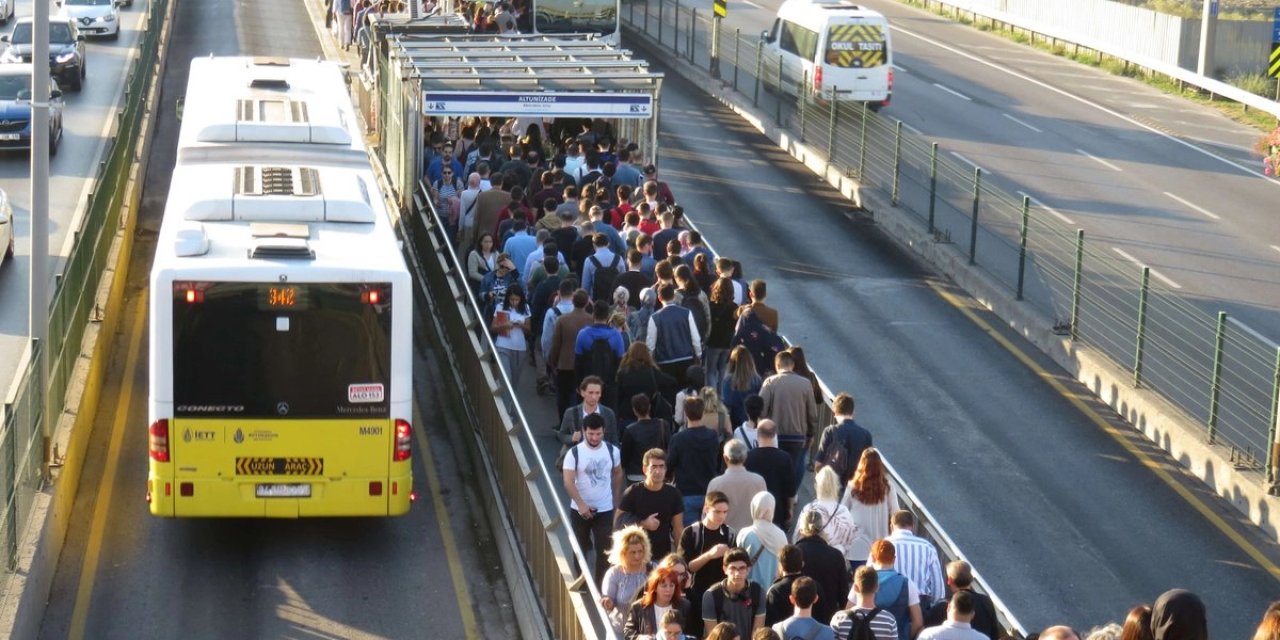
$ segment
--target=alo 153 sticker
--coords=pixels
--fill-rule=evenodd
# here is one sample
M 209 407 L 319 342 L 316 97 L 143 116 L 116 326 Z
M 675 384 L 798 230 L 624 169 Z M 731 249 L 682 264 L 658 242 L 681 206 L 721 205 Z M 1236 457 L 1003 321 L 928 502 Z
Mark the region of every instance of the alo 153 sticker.
M 379 403 L 384 401 L 384 385 L 380 383 L 369 383 L 367 384 L 353 384 L 348 386 L 348 403 Z

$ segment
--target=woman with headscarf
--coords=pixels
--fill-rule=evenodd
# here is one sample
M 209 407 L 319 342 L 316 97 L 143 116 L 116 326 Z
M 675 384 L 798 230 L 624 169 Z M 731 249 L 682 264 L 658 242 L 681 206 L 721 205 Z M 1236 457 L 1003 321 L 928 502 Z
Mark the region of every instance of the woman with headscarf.
M 739 532 L 736 540 L 737 546 L 747 550 L 753 560 L 748 578 L 766 588 L 771 584 L 778 575 L 779 560 L 782 549 L 788 542 L 786 533 L 773 522 L 776 503 L 774 496 L 766 491 L 760 491 L 752 498 L 751 507 L 752 524 Z
M 1153 604 L 1151 618 L 1151 629 L 1153 640 L 1208 640 L 1206 609 L 1204 604 L 1196 594 L 1182 589 L 1174 589 L 1165 592 Z
M 646 339 L 649 320 L 655 311 L 657 300 L 655 289 L 647 288 L 640 292 L 640 306 L 629 313 L 628 318 L 628 328 L 633 342 L 645 343 Z

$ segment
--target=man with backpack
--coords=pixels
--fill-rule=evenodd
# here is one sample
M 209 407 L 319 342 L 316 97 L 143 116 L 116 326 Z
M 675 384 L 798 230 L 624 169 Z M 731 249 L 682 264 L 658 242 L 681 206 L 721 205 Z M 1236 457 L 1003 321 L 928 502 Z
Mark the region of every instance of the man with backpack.
M 591 293 L 593 300 L 608 304 L 611 299 L 615 286 L 615 281 L 621 272 L 625 270 L 626 266 L 621 257 L 610 248 L 608 237 L 602 233 L 595 233 L 592 239 L 594 251 L 584 262 L 583 269 L 583 287 Z
M 617 505 L 623 477 L 619 449 L 605 438 L 605 420 L 598 412 L 584 416 L 581 422 L 581 431 L 574 431 L 575 443 L 564 457 L 562 465 L 564 486 L 571 500 L 572 513 L 570 517 L 573 532 L 582 551 L 594 548 L 595 563 L 594 576 L 598 586 L 609 565 L 607 553 L 613 528 L 613 511 Z
M 923 619 L 919 592 L 915 584 L 904 575 L 895 570 L 896 552 L 894 544 L 887 539 L 881 539 L 872 544 L 870 554 L 870 567 L 876 570 L 879 585 L 874 602 L 876 606 L 886 610 L 894 616 L 898 629 L 898 640 L 908 640 L 918 634 L 923 627 Z
M 575 340 L 575 364 L 576 376 L 580 381 L 592 376 L 602 381 L 603 393 L 601 402 L 608 407 L 616 406 L 617 369 L 625 352 L 625 343 L 621 332 L 609 324 L 611 310 L 606 302 L 598 301 L 593 304 L 592 315 L 593 323 L 580 330 Z
M 764 588 L 748 579 L 752 563 L 750 555 L 745 549 L 733 548 L 723 556 L 724 579 L 714 585 L 702 596 L 701 607 L 704 629 L 710 629 L 720 622 L 729 622 L 735 625 L 742 637 L 750 637 L 754 630 L 764 626 L 765 608 Z
M 842 486 L 851 480 L 864 450 L 872 445 L 872 434 L 854 421 L 855 400 L 849 393 L 839 393 L 833 403 L 833 409 L 835 424 L 825 428 L 821 436 L 815 468 L 815 474 L 825 466 L 831 466 L 842 482 Z
M 854 573 L 853 586 L 849 594 L 849 608 L 838 612 L 831 619 L 835 640 L 899 640 L 897 621 L 891 612 L 876 606 L 876 595 L 879 585 L 877 572 L 873 567 L 862 566 Z
M 811 578 L 801 577 L 792 583 L 789 599 L 794 608 L 793 616 L 772 625 L 772 629 L 784 640 L 835 640 L 833 628 L 814 619 L 811 613 L 812 606 L 819 598 L 816 584 Z
M 737 535 L 725 522 L 729 510 L 728 497 L 719 491 L 705 494 L 700 519 L 686 527 L 680 536 L 677 553 L 687 560 L 693 579 L 692 584 L 684 593 L 691 603 L 697 603 L 698 611 L 691 615 L 685 630 L 695 637 L 700 637 L 703 631 L 701 613 L 703 595 L 712 586 L 724 579 L 726 574 L 722 560 L 728 553 Z

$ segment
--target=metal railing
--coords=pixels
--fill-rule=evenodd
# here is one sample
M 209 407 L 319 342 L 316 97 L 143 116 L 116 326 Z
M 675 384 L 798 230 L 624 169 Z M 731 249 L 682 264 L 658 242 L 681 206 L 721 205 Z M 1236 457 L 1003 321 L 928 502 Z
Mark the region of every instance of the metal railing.
M 1095 243 L 1053 211 L 1001 185 L 1007 181 L 942 152 L 939 144 L 904 130 L 903 122 L 877 113 L 862 104 L 830 100 L 807 92 L 808 79 L 762 47 L 757 35 L 722 29 L 719 38 L 718 78 L 738 92 L 741 102 L 769 115 L 832 170 L 857 179 L 861 188 L 883 192 L 898 209 L 915 217 L 937 243 L 955 243 L 972 264 L 1003 286 L 1013 297 L 1055 321 L 1056 332 L 1095 349 L 1132 374 L 1132 384 L 1154 390 L 1203 426 L 1205 441 L 1226 447 L 1236 468 L 1261 472 L 1273 487 L 1277 481 L 1279 457 L 1272 455 L 1280 396 L 1280 345 L 1222 313 L 1207 312 L 1173 289 L 1152 280 L 1152 274 Z M 710 47 L 712 21 L 703 13 L 666 1 L 630 3 L 623 19 L 638 32 L 676 52 L 679 58 L 704 70 L 712 70 Z
M 45 443 L 45 420 L 62 415 L 72 375 L 80 355 L 84 333 L 95 312 L 95 295 L 116 233 L 120 227 L 126 185 L 139 141 L 144 96 L 151 86 L 153 69 L 157 61 L 160 33 L 169 0 L 154 0 L 141 25 L 141 38 L 125 80 L 124 106 L 116 112 L 116 125 L 95 179 L 69 255 L 55 279 L 55 290 L 51 301 L 48 345 L 28 344 L 18 376 L 6 395 L 0 430 L 0 496 L 5 502 L 0 518 L 0 538 L 5 542 L 1 551 L 6 572 L 16 569 L 18 539 L 28 523 L 33 495 L 43 487 L 48 453 Z M 39 386 L 36 363 L 43 349 L 50 359 L 48 388 Z
M 483 453 L 492 464 L 510 522 L 516 533 L 553 637 L 568 640 L 615 639 L 614 633 L 600 602 L 600 592 L 591 577 L 585 555 L 573 536 L 564 503 L 555 488 L 561 474 L 549 472 L 506 374 L 495 357 L 496 350 L 448 234 L 444 230 L 424 185 L 419 182 L 412 213 L 401 219 L 401 227 L 412 264 L 429 292 L 428 301 L 446 343 L 444 355 L 453 370 L 460 394 L 466 398 L 472 424 L 485 446 Z

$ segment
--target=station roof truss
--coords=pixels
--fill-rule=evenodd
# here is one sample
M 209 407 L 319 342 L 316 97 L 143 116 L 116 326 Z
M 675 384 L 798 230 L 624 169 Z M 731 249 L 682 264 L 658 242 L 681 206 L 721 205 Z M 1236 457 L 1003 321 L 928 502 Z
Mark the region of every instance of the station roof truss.
M 663 74 L 651 70 L 647 61 L 634 58 L 629 50 L 613 48 L 603 40 L 588 36 L 560 36 L 428 35 L 404 33 L 393 35 L 389 46 L 393 59 L 398 57 L 404 80 L 420 80 L 424 92 L 481 90 L 502 91 L 655 92 L 659 90 Z

